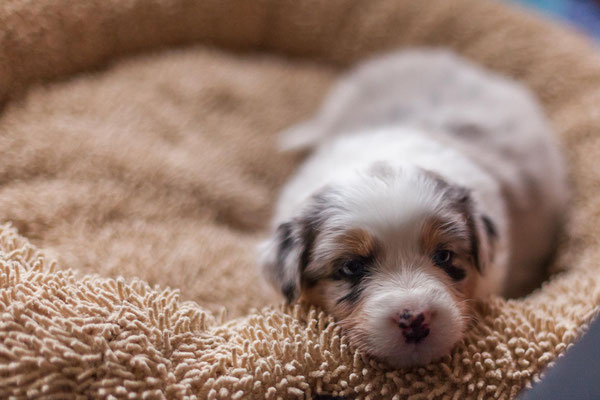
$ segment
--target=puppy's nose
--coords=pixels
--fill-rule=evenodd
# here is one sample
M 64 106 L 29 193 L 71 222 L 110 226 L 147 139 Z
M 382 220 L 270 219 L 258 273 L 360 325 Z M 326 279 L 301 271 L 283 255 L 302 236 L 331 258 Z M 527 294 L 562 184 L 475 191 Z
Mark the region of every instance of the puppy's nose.
M 398 316 L 398 325 L 401 329 L 406 342 L 407 343 L 418 343 L 428 336 L 430 331 L 429 326 L 431 319 L 431 314 L 428 310 L 416 313 L 404 308 Z

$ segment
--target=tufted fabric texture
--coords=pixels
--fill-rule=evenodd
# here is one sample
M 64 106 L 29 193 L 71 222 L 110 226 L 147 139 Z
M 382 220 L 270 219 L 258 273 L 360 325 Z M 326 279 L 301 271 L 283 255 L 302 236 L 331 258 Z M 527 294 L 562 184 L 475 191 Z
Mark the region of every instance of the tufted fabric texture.
M 597 160 L 600 149 L 600 52 L 575 34 L 496 3 L 477 0 L 379 1 L 213 0 L 84 0 L 5 0 L 0 7 L 0 219 L 7 224 L 0 226 L 0 398 L 132 398 L 161 399 L 314 398 L 318 393 L 357 398 L 512 399 L 577 338 L 600 306 L 600 168 Z M 478 305 L 478 322 L 449 357 L 427 366 L 393 372 L 353 351 L 333 321 L 320 311 L 303 306 L 285 307 L 263 287 L 254 266 L 254 246 L 264 233 L 278 188 L 301 158 L 300 154 L 278 154 L 273 147 L 276 131 L 310 114 L 340 71 L 375 52 L 413 45 L 447 46 L 487 67 L 521 80 L 538 94 L 564 146 L 570 162 L 574 195 L 571 222 L 556 266 L 565 270 L 529 297 L 507 301 L 496 297 Z

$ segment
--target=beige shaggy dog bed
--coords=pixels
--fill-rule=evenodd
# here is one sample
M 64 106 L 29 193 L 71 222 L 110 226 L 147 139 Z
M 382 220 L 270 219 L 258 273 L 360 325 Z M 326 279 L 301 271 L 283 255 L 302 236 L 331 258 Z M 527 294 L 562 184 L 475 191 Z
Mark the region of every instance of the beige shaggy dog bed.
M 327 394 L 358 398 L 428 399 L 513 398 L 573 342 L 597 311 L 600 300 L 600 134 L 600 52 L 573 33 L 492 2 L 476 0 L 379 1 L 215 0 L 37 0 L 9 0 L 0 4 L 0 220 L 6 224 L 0 227 L 0 398 L 301 399 Z M 342 69 L 379 51 L 412 45 L 448 46 L 476 62 L 523 81 L 539 95 L 568 153 L 574 190 L 572 222 L 557 265 L 569 268 L 530 296 L 509 302 L 496 297 L 478 307 L 478 322 L 450 356 L 425 367 L 392 371 L 352 351 L 331 318 L 315 309 L 284 306 L 261 285 L 254 261 L 254 246 L 264 233 L 277 191 L 301 157 L 278 154 L 273 146 L 277 131 L 309 115 Z

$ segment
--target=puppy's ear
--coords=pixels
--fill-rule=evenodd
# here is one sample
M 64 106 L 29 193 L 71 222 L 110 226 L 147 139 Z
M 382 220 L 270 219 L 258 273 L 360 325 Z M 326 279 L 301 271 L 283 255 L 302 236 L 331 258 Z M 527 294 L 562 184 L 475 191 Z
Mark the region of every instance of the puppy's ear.
M 488 258 L 491 262 L 494 258 L 495 251 L 497 243 L 498 237 L 498 231 L 496 225 L 492 219 L 488 215 L 482 214 L 481 216 L 481 220 L 485 234 L 485 240 L 487 241 L 488 253 Z
M 298 236 L 298 228 L 295 222 L 289 221 L 279 225 L 272 237 L 265 242 L 261 247 L 261 251 L 260 262 L 262 266 L 263 273 L 272 286 L 281 291 L 289 304 L 299 296 L 300 288 L 300 254 L 302 250 L 300 240 Z
M 463 187 L 453 185 L 447 192 L 453 200 L 457 208 L 464 216 L 469 232 L 469 237 L 471 244 L 471 255 L 474 265 L 479 272 L 483 272 L 486 268 L 493 260 L 494 256 L 494 252 L 497 236 L 497 231 L 494 222 L 486 215 L 481 214 L 469 190 Z
M 281 291 L 290 304 L 300 296 L 303 272 L 311 261 L 312 251 L 321 223 L 325 217 L 326 201 L 325 197 L 322 193 L 311 198 L 308 205 L 299 216 L 289 221 L 280 224 L 273 235 L 261 247 L 260 265 L 262 264 L 263 273 L 272 286 Z

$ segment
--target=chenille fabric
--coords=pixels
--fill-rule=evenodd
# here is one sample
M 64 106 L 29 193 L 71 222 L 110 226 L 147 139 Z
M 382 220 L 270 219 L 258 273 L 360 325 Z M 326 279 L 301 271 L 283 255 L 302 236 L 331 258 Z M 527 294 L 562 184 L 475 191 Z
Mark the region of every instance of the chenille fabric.
M 600 306 L 600 133 L 600 51 L 573 32 L 499 3 L 477 0 L 430 1 L 164 0 L 8 0 L 0 4 L 0 242 L 0 398 L 225 399 L 302 399 L 324 394 L 361 399 L 510 399 L 532 382 L 570 346 L 584 330 Z M 277 153 L 275 139 L 279 130 L 310 115 L 338 75 L 353 64 L 381 51 L 413 46 L 447 47 L 484 66 L 522 81 L 538 95 L 568 158 L 573 192 L 571 219 L 554 269 L 563 270 L 530 296 L 509 301 L 495 297 L 477 305 L 477 321 L 449 356 L 423 367 L 393 371 L 353 350 L 331 317 L 305 305 L 287 306 L 263 284 L 255 266 L 255 245 L 264 237 L 279 187 L 302 159 L 302 154 Z

